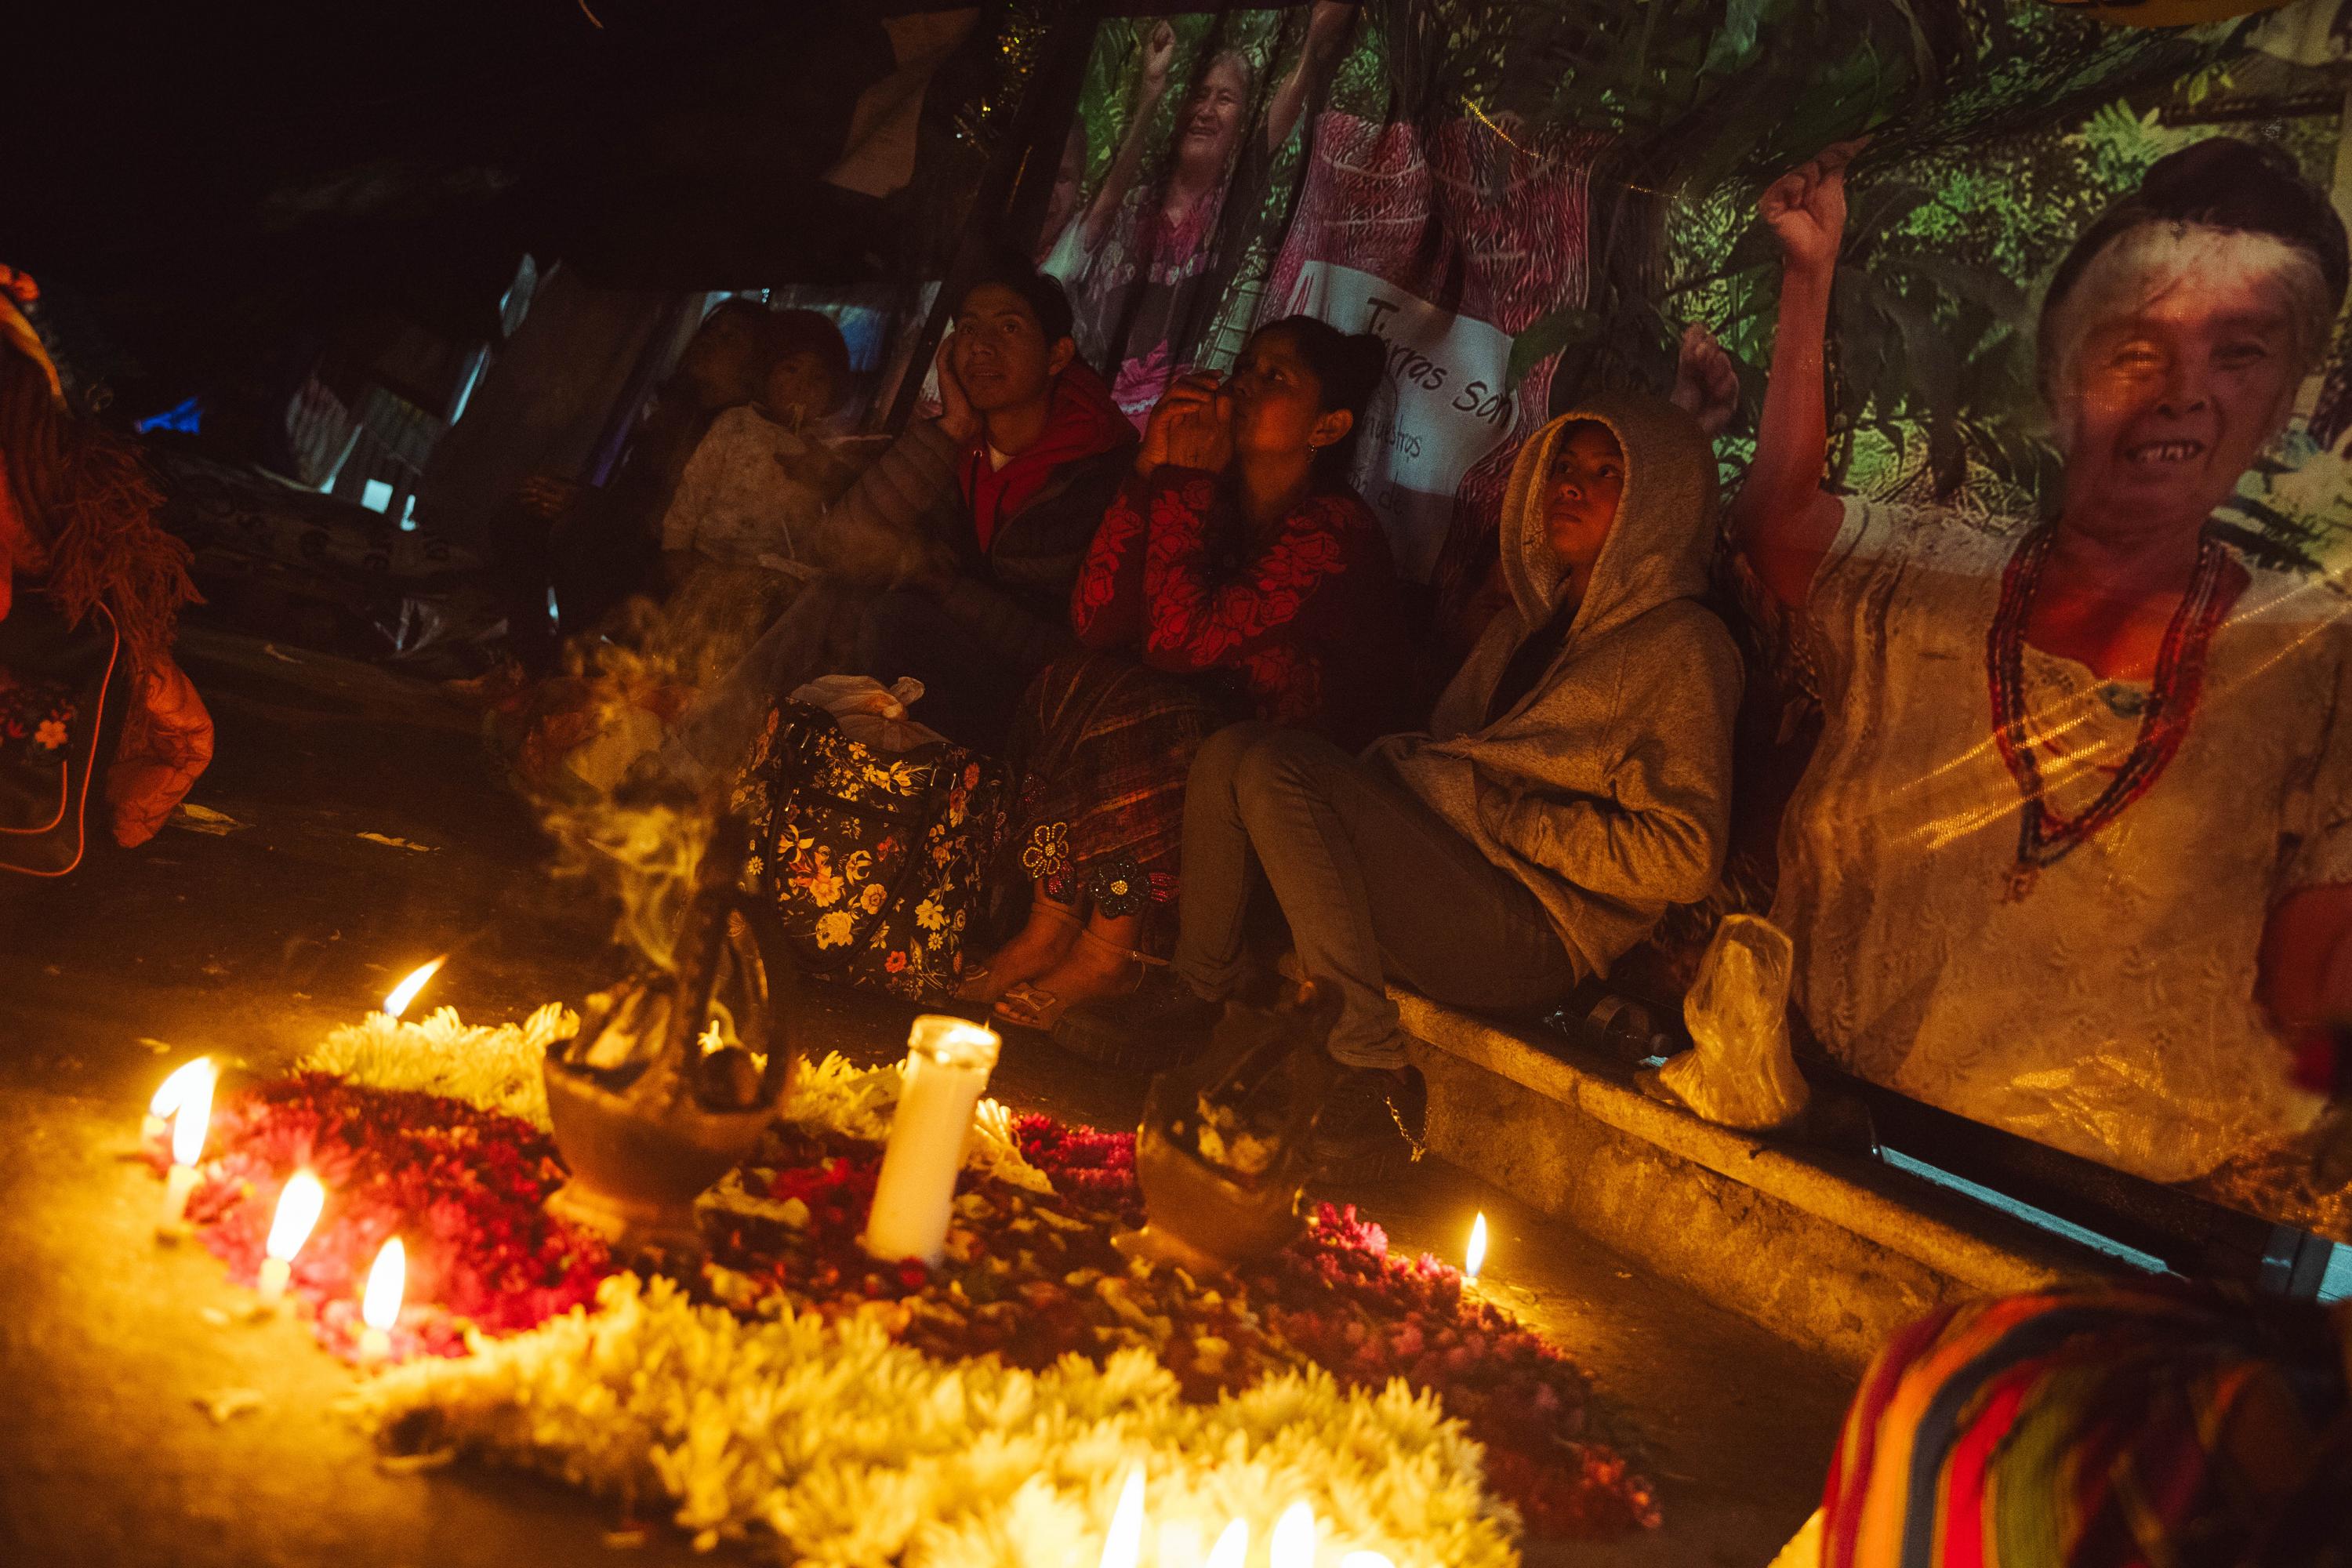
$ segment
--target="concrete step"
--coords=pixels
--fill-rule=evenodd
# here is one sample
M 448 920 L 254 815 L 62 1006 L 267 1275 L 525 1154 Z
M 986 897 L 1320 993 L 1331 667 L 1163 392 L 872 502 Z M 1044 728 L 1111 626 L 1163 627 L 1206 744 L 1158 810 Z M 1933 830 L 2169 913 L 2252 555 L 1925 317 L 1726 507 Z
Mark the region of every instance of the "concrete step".
M 1402 992 L 1395 994 L 1429 1089 L 1430 1152 L 1790 1342 L 1858 1366 L 1895 1328 L 1948 1301 L 2112 1275 L 2120 1268 L 2112 1259 L 1875 1161 L 1719 1127 L 1641 1093 L 1629 1066 L 1604 1059 L 1542 1029 L 1475 1018 Z

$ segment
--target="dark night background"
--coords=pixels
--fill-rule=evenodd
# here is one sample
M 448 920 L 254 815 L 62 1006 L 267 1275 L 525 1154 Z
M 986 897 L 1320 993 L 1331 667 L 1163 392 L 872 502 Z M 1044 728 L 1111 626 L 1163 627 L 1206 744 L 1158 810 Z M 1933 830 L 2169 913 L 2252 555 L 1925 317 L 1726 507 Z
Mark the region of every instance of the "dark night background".
M 749 288 L 911 275 L 936 262 L 937 213 L 976 182 L 1021 61 L 998 7 L 985 7 L 965 47 L 931 80 L 915 186 L 881 202 L 824 184 L 859 91 L 890 68 L 883 16 L 934 5 L 828 5 L 785 0 L 335 0 L 331 3 L 107 4 L 49 6 L 11 28 L 12 69 L 0 118 L 10 156 L 0 256 L 42 280 L 54 324 L 103 346 L 121 413 L 135 416 L 242 379 L 266 380 L 320 338 L 365 338 L 373 322 L 403 316 L 460 339 L 494 340 L 496 304 L 522 253 L 567 261 L 600 282 L 684 289 Z

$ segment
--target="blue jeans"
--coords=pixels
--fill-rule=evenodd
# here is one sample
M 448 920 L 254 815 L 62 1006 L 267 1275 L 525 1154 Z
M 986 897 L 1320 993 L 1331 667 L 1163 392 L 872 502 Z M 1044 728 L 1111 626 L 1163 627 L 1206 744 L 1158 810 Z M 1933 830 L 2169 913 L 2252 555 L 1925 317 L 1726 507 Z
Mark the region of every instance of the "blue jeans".
M 1249 975 L 1244 922 L 1255 872 L 1262 869 L 1282 908 L 1303 973 L 1339 992 L 1342 1010 L 1329 1039 L 1330 1055 L 1349 1067 L 1391 1068 L 1404 1065 L 1403 1030 L 1385 986 L 1391 976 L 1436 1002 L 1469 1008 L 1516 1011 L 1550 1006 L 1582 978 L 1534 893 L 1455 831 L 1383 768 L 1367 765 L 1312 733 L 1253 722 L 1224 729 L 1203 744 L 1190 773 L 1181 852 L 1183 877 L 1175 970 L 1195 991 L 1213 1000 L 1232 994 Z

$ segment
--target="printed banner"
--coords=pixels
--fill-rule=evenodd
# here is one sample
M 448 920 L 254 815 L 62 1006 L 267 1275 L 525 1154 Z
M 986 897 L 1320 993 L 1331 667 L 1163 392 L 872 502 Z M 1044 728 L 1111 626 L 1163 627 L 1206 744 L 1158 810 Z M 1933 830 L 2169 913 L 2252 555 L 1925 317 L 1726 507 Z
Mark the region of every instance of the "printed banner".
M 1387 524 L 1400 568 L 1423 581 L 1432 575 L 1454 511 L 1457 488 L 1471 468 L 1511 437 L 1517 401 L 1506 389 L 1512 338 L 1490 323 L 1450 312 L 1364 271 L 1319 260 L 1305 263 L 1271 315 L 1312 315 L 1349 331 L 1373 333 L 1387 344 L 1391 394 L 1371 409 L 1358 444 L 1357 488 Z
M 2273 1218 L 2352 1239 L 2352 1197 L 2328 1161 L 2347 1137 L 2321 1026 L 2352 1018 L 2352 378 L 2342 216 L 2352 209 L 2340 8 L 2330 1 L 2181 31 L 2104 26 L 2074 7 L 1761 4 L 1473 5 L 1465 0 L 1357 13 L 1344 5 L 1104 20 L 1041 255 L 1074 291 L 1082 342 L 1139 420 L 1181 367 L 1225 364 L 1255 322 L 1305 311 L 1386 343 L 1390 385 L 1369 416 L 1355 476 L 1408 573 L 1440 588 L 1440 642 L 1467 643 L 1510 466 L 1525 438 L 1584 393 L 1633 384 L 1669 394 L 1710 425 L 1731 508 L 1714 605 L 1752 649 L 1729 855 L 1715 897 L 1670 912 L 1608 980 L 1672 1006 L 1722 914 L 1767 914 L 1795 941 L 1794 1031 L 1810 1058 L 2028 1139 Z M 1743 479 L 1791 458 L 1761 416 L 1781 331 L 1814 331 L 1827 449 L 1794 455 L 1793 501 L 1739 504 Z M 1809 221 L 1831 247 L 1826 331 L 1788 308 Z M 1759 215 L 1759 195 L 1832 147 L 1856 140 L 1839 208 L 1818 204 L 1821 169 Z

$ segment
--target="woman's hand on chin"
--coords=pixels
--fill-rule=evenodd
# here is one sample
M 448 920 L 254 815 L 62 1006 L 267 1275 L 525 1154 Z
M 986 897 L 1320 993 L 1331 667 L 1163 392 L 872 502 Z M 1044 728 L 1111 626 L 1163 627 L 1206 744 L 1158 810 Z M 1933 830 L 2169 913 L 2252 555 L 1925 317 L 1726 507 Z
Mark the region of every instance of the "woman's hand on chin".
M 1163 395 L 1152 412 L 1137 458 L 1137 471 L 1147 477 L 1163 464 L 1221 473 L 1231 456 L 1231 400 L 1222 394 L 1222 380 L 1215 373 L 1195 373 L 1181 378 Z

